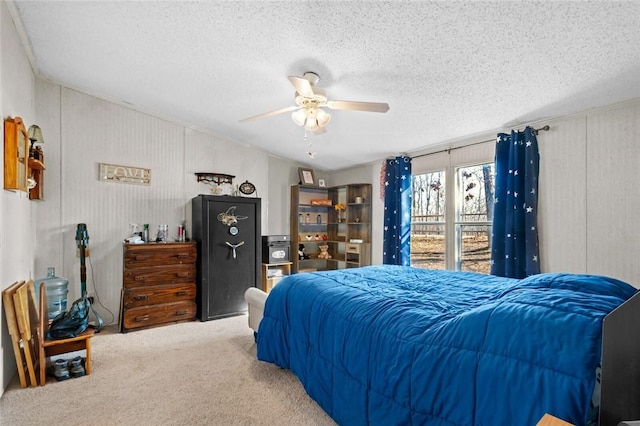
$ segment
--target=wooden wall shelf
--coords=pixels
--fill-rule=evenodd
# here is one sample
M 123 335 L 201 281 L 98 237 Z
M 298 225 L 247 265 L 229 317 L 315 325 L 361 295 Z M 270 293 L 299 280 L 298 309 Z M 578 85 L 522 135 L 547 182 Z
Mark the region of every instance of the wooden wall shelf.
M 28 193 L 30 199 L 35 200 L 42 200 L 44 192 L 43 189 L 45 165 L 44 164 L 44 156 L 40 146 L 34 147 L 29 145 L 29 136 L 22 119 L 19 117 L 4 119 L 4 189 L 15 191 L 24 191 Z M 35 180 L 35 186 L 31 188 L 28 187 L 31 179 Z
M 196 172 L 195 174 L 197 178 L 197 182 L 203 181 L 207 183 L 214 183 L 218 185 L 223 184 L 232 184 L 234 175 L 222 174 L 218 173 L 200 172 Z
M 27 164 L 29 141 L 27 131 L 21 118 L 16 116 L 15 118 L 4 119 L 4 189 L 16 191 L 27 191 L 28 164 Z

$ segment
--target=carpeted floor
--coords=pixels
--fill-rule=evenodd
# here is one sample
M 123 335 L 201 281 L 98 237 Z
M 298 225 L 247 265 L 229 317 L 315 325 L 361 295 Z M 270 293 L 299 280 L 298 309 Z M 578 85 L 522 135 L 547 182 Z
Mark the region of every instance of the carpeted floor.
M 107 329 L 102 331 L 92 339 L 92 375 L 58 382 L 51 377 L 45 387 L 21 389 L 16 376 L 0 400 L 0 425 L 66 424 L 70 425 L 336 425 L 319 406 L 308 397 L 297 378 L 287 370 L 257 360 L 253 331 L 248 327 L 246 315 L 206 322 L 191 322 L 123 334 Z

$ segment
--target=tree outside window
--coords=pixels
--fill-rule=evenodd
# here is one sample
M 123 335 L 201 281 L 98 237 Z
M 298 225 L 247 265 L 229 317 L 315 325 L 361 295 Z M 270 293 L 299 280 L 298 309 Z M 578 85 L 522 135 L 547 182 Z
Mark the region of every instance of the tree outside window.
M 446 264 L 451 264 L 457 270 L 488 273 L 490 269 L 490 253 L 491 227 L 494 187 L 494 169 L 493 162 L 479 165 L 460 167 L 455 170 L 455 183 L 447 186 L 445 170 L 437 171 L 413 176 L 413 198 L 411 248 L 411 258 L 412 266 L 434 269 L 446 269 Z M 446 199 L 447 188 L 455 192 L 455 206 L 447 206 Z M 448 245 L 452 248 L 451 253 L 447 252 L 446 235 L 455 235 L 455 243 Z M 454 219 L 448 222 L 446 213 L 448 208 L 455 212 Z M 453 227 L 454 232 L 447 232 L 448 227 Z

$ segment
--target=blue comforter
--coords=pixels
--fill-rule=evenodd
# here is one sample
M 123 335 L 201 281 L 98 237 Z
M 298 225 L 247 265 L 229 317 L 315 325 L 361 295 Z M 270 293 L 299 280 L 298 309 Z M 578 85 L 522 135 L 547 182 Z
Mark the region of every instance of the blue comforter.
M 363 268 L 292 275 L 279 283 L 268 296 L 257 338 L 257 358 L 291 370 L 299 378 L 309 395 L 340 425 L 408 425 L 534 425 L 547 412 L 577 425 L 586 424 L 601 350 L 601 326 L 603 317 L 634 294 L 637 289 L 618 280 L 599 276 L 560 274 L 542 274 L 520 280 L 470 273 L 425 270 L 407 267 L 378 265 Z

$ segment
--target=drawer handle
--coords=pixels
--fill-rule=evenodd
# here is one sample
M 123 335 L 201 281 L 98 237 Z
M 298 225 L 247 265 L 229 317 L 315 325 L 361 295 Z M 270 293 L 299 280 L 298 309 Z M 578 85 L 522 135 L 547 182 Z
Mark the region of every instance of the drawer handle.
M 181 258 L 191 257 L 189 253 L 178 253 L 177 252 L 176 257 Z
M 142 301 L 140 300 L 145 300 L 149 297 L 146 295 L 137 295 L 136 297 L 135 295 L 135 300 Z
M 180 291 L 176 292 L 176 295 L 179 296 L 184 296 L 188 295 L 188 292 L 186 291 Z
M 144 281 L 150 278 L 149 277 L 148 275 L 140 275 L 135 277 L 135 281 Z
M 185 310 L 180 310 L 182 311 L 176 311 L 176 316 L 183 316 L 188 314 L 189 312 Z
M 135 260 L 146 260 L 152 257 L 149 255 L 136 255 L 135 258 Z
M 176 277 L 181 278 L 186 278 L 190 276 L 190 273 L 186 272 L 178 272 L 177 274 L 176 272 Z
M 135 317 L 135 321 L 138 322 L 148 321 L 149 319 L 149 315 L 143 315 L 141 316 Z

